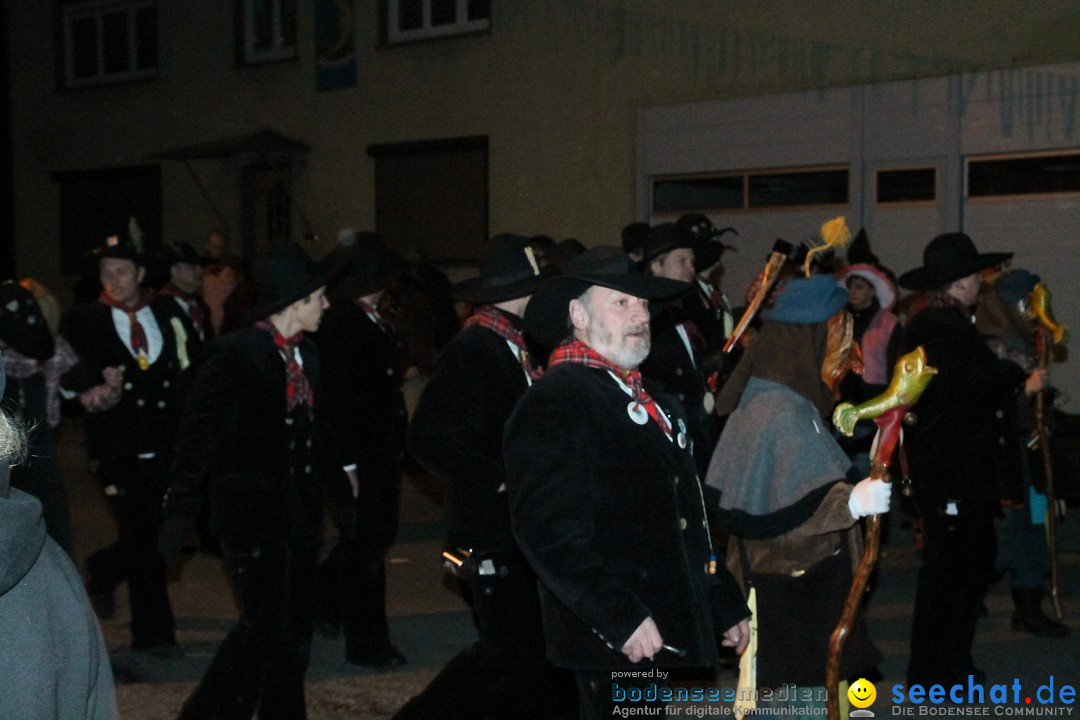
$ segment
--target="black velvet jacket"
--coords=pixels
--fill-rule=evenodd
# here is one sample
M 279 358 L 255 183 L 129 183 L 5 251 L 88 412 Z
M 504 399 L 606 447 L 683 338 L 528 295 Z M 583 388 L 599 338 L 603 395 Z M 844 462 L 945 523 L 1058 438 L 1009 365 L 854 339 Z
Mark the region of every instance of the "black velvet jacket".
M 96 301 L 75 307 L 64 319 L 62 332 L 78 356 L 80 361 L 62 377 L 62 387 L 78 394 L 105 381 L 101 372 L 107 367 L 124 367 L 124 380 L 120 402 L 108 411 L 86 414 L 86 430 L 89 455 L 93 459 L 122 459 L 153 452 L 166 461 L 173 440 L 179 408 L 177 380 L 180 372 L 175 337 L 168 319 L 157 308 L 151 307 L 162 335 L 163 346 L 160 355 L 146 370 L 140 370 L 135 359 L 117 333 L 109 307 Z
M 705 376 L 701 367 L 702 356 L 696 352 L 690 354 L 676 327 L 689 317 L 678 305 L 663 309 L 651 322 L 652 338 L 650 353 L 640 368 L 644 375 L 660 383 L 663 391 L 676 397 L 684 410 L 690 435 L 694 442 L 693 452 L 700 477 L 704 478 L 719 432 L 719 418 L 706 407 L 705 403 L 708 392 Z M 714 402 L 707 407 L 715 407 Z
M 165 515 L 197 516 L 206 480 L 211 480 L 212 527 L 225 540 L 240 544 L 283 535 L 320 537 L 323 511 L 322 488 L 318 481 L 319 431 L 303 409 L 287 414 L 285 362 L 269 333 L 249 325 L 212 341 L 197 371 L 181 418 L 175 446 L 175 456 L 169 471 Z M 304 373 L 313 388 L 317 413 L 321 392 L 318 356 L 314 342 L 306 338 L 300 345 Z
M 666 643 L 686 651 L 684 658 L 665 652 L 656 658 L 657 666 L 711 666 L 716 658 L 714 627 L 722 632 L 750 614 L 731 575 L 719 563 L 716 576 L 708 574 L 711 546 L 694 460 L 653 421 L 638 426 L 626 411 L 630 399 L 606 371 L 572 363 L 554 367 L 522 397 L 508 424 L 504 444 L 513 531 L 539 578 L 548 656 L 557 666 L 596 671 L 633 667 L 620 648 L 639 625 L 651 615 Z M 685 421 L 677 403 L 648 382 L 645 387 L 669 416 L 676 435 Z
M 919 421 L 904 431 L 916 502 L 942 504 L 947 501 L 963 501 L 996 504 L 1009 465 L 1005 454 L 1013 441 L 1010 421 L 1018 393 L 1022 391 L 1026 375 L 1018 365 L 995 357 L 965 314 L 957 308 L 931 307 L 920 311 L 907 321 L 902 342 L 902 353 L 921 345 L 927 353 L 927 363 L 939 370 L 912 409 Z
M 318 332 L 313 336 L 319 348 L 325 394 L 321 399 L 320 410 L 327 428 L 328 450 L 339 467 L 356 464 L 361 478 L 368 466 L 398 465 L 403 450 L 406 415 L 402 389 L 401 353 L 393 333 L 382 330 L 355 301 L 337 300 L 325 313 Z M 388 457 L 393 463 L 382 462 Z
M 523 368 L 503 338 L 491 330 L 480 326 L 471 326 L 458 334 L 440 353 L 431 377 L 420 398 L 408 432 L 408 447 L 413 456 L 430 472 L 446 481 L 449 543 L 460 547 L 490 551 L 513 549 L 506 492 L 498 490 L 505 481 L 502 441 L 505 424 L 518 400 L 528 387 Z

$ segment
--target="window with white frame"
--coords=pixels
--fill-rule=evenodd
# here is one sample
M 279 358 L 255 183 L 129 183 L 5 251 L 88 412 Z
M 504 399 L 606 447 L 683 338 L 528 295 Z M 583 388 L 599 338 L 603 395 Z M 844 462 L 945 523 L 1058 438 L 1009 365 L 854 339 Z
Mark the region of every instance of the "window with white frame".
M 385 41 L 392 44 L 444 37 L 454 35 L 488 31 L 490 27 L 491 0 L 385 0 Z
M 65 87 L 77 87 L 157 77 L 158 57 L 157 0 L 114 0 L 110 2 L 99 1 L 64 4 L 60 9 L 64 71 L 63 75 Z
M 243 64 L 252 64 L 293 59 L 297 56 L 296 37 L 296 0 L 240 0 L 241 4 L 240 14 L 242 47 L 241 58 Z

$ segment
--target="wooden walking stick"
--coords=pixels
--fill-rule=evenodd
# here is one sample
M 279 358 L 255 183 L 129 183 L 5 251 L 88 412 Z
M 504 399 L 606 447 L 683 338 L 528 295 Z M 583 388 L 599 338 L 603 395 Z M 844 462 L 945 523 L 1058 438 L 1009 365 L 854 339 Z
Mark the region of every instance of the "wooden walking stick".
M 775 283 L 780 270 L 792 251 L 792 246 L 784 240 L 777 240 L 774 245 L 761 274 L 761 281 L 756 291 L 723 347 L 723 353 L 730 353 L 755 316 L 764 300 Z
M 919 397 L 936 372 L 935 368 L 926 365 L 926 354 L 921 346 L 897 360 L 890 385 L 882 395 L 857 406 L 842 402 L 833 413 L 834 427 L 850 437 L 858 420 L 873 419 L 879 428 L 874 444 L 870 478 L 889 481 L 888 468 L 901 435 L 901 427 L 908 409 Z M 880 542 L 880 516 L 868 516 L 862 556 L 858 565 L 839 620 L 830 637 L 826 669 L 827 710 L 829 720 L 839 720 L 839 673 L 843 647 L 856 619 L 868 581 L 878 558 Z
M 1063 617 L 1059 595 L 1059 573 L 1057 551 L 1057 503 L 1054 485 L 1054 472 L 1049 435 L 1046 428 L 1045 411 L 1045 391 L 1039 390 L 1035 400 L 1035 417 L 1036 433 L 1044 464 L 1045 478 L 1045 491 L 1048 507 L 1046 526 L 1050 571 L 1051 603 L 1056 620 L 1061 621 Z M 1036 320 L 1034 335 L 1038 369 L 1047 370 L 1052 346 L 1064 344 L 1067 334 L 1067 328 L 1056 323 L 1050 310 L 1050 291 L 1044 284 L 1040 282 L 1035 285 L 1030 295 L 1032 310 Z
M 723 348 L 723 353 L 729 353 L 735 346 L 739 339 L 758 312 L 763 302 L 772 288 L 785 261 L 791 257 L 794 248 L 784 240 L 777 240 L 762 271 L 760 284 Z M 804 263 L 804 275 L 809 276 L 812 256 L 820 252 L 842 247 L 850 241 L 851 234 L 842 215 L 824 223 L 821 227 L 822 243 L 808 250 Z

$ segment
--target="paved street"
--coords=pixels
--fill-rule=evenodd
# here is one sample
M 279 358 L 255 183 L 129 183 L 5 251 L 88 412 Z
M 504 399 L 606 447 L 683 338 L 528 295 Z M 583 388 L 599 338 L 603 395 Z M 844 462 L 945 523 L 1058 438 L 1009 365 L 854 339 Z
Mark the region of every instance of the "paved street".
M 343 641 L 316 637 L 309 679 L 309 714 L 312 720 L 387 718 L 434 675 L 442 663 L 475 638 L 465 603 L 445 585 L 438 561 L 443 527 L 439 484 L 425 474 L 405 478 L 401 531 L 397 545 L 391 550 L 388 577 L 392 637 L 410 661 L 399 671 L 380 675 L 344 663 Z M 124 720 L 164 720 L 174 718 L 184 698 L 194 685 L 235 616 L 234 605 L 218 559 L 210 555 L 190 554 L 170 589 L 179 624 L 179 640 L 188 652 L 182 660 L 159 660 L 126 651 L 128 613 L 124 588 L 117 594 L 117 617 L 102 624 L 118 678 L 118 701 Z M 1044 640 L 1011 632 L 1008 623 L 1012 607 L 1007 582 L 997 582 L 986 603 L 990 614 L 980 622 L 975 659 L 988 673 L 990 683 L 1011 683 L 1015 677 L 1031 692 L 1054 676 L 1056 683 L 1080 684 L 1080 630 L 1066 640 Z M 910 532 L 895 521 L 881 560 L 878 584 L 869 609 L 870 630 L 886 659 L 880 668 L 886 678 L 877 684 L 879 716 L 887 714 L 892 684 L 903 682 L 917 561 Z M 79 420 L 69 418 L 60 428 L 61 464 L 71 495 L 78 555 L 83 556 L 112 541 L 114 530 L 96 486 L 86 471 Z M 1075 510 L 1061 527 L 1062 590 L 1066 619 L 1075 629 L 1080 625 L 1080 510 Z M 717 681 L 722 686 L 734 686 L 735 672 L 726 669 Z

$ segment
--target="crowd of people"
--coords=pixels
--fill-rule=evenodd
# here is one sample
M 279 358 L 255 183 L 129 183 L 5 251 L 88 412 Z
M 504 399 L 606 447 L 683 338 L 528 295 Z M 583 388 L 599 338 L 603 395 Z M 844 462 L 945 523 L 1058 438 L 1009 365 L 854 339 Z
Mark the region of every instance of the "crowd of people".
M 180 718 L 304 718 L 304 685 L 314 631 L 344 636 L 346 662 L 387 672 L 408 663 L 390 635 L 386 606 L 386 553 L 397 537 L 402 474 L 412 465 L 445 485 L 446 566 L 471 606 L 477 634 L 395 718 L 598 718 L 611 716 L 627 672 L 646 666 L 662 691 L 669 677 L 753 653 L 757 687 L 825 686 L 825 655 L 861 553 L 863 517 L 904 512 L 918 532 L 921 557 L 906 681 L 925 687 L 986 680 L 974 660 L 973 633 L 995 572 L 1011 574 L 1014 630 L 1052 638 L 1070 632 L 1041 607 L 1048 570 L 1046 472 L 1033 436 L 1043 438 L 1053 399 L 1044 351 L 1065 334 L 1047 318 L 1045 284 L 1026 269 L 1009 268 L 1012 253 L 982 253 L 964 233 L 941 234 L 926 245 L 922 265 L 897 276 L 874 256 L 863 232 L 849 250 L 806 259 L 808 246 L 789 247 L 781 270 L 756 277 L 738 308 L 721 286 L 726 235 L 739 235 L 694 212 L 669 223 L 627 225 L 617 246 L 503 233 L 487 241 L 476 277 L 454 284 L 430 265 L 409 263 L 370 232 L 343 231 L 332 251 L 318 260 L 294 242 L 277 245 L 245 267 L 226 256 L 224 235 L 212 232 L 201 255 L 189 243 L 171 243 L 149 258 L 125 235 L 109 237 L 91 255 L 101 292 L 62 314 L 53 295 L 33 280 L 0 284 L 0 330 L 6 374 L 5 406 L 29 428 L 30 457 L 14 466 L 11 493 L 0 484 L 0 507 L 41 503 L 26 523 L 35 561 L 46 528 L 48 561 L 73 578 L 69 512 L 51 435 L 65 401 L 83 416 L 88 460 L 116 519 L 117 541 L 87 555 L 85 597 L 62 598 L 94 665 L 77 676 L 90 689 L 86 717 L 110 717 L 112 682 L 85 600 L 102 619 L 116 613 L 115 592 L 127 583 L 132 650 L 167 660 L 181 656 L 166 571 L 194 541 L 222 557 L 240 613 L 181 712 Z M 937 373 L 916 406 L 919 422 L 905 433 L 911 478 L 900 504 L 892 483 L 871 473 L 873 424 L 845 437 L 831 425 L 837 402 L 864 403 L 886 392 L 897 358 L 918 346 Z M 874 677 L 881 657 L 864 622 L 855 620 L 840 663 L 842 678 Z M 425 385 L 410 417 L 402 383 L 418 376 Z M 327 503 L 337 524 L 334 534 L 322 527 Z M 0 602 L 19 601 L 4 584 Z

